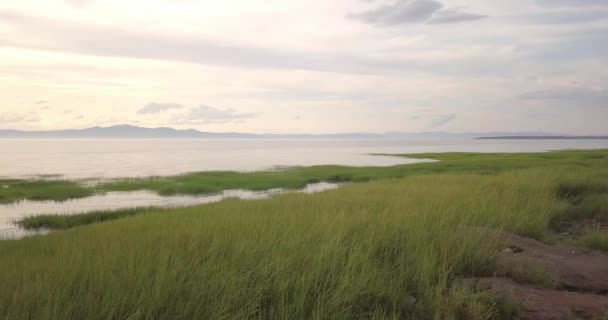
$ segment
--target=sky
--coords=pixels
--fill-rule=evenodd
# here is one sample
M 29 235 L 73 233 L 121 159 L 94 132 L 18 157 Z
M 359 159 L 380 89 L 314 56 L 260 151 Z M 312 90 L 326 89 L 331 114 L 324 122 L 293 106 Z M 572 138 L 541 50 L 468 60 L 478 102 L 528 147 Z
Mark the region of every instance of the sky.
M 268 133 L 419 132 L 433 131 L 456 132 L 546 132 L 576 134 L 608 134 L 608 1 L 604 0 L 143 0 L 0 0 L 0 129 L 45 130 L 126 124 L 150 127 L 194 128 L 202 131 Z

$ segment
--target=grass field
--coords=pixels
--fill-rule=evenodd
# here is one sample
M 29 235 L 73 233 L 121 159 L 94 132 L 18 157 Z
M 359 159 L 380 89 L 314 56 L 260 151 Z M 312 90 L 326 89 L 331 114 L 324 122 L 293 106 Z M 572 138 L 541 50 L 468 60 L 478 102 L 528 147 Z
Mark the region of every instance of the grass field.
M 452 288 L 451 281 L 458 276 L 493 275 L 495 258 L 504 246 L 492 230 L 504 230 L 550 242 L 567 222 L 583 220 L 608 221 L 608 210 L 605 206 L 608 189 L 608 151 L 568 151 L 536 154 L 428 154 L 420 157 L 441 159 L 441 162 L 382 168 L 319 167 L 291 169 L 281 173 L 235 174 L 217 173 L 220 186 L 234 185 L 239 178 L 252 183 L 240 187 L 263 188 L 256 182 L 275 174 L 281 177 L 271 183 L 293 184 L 339 177 L 341 181 L 366 181 L 319 194 L 286 194 L 267 200 L 246 201 L 232 200 L 185 209 L 129 211 L 116 214 L 117 220 L 99 223 L 99 213 L 62 224 L 67 230 L 15 241 L 0 241 L 0 318 L 5 319 L 510 319 L 510 306 L 487 293 L 475 294 Z M 109 190 L 145 188 L 163 193 L 188 193 L 207 174 L 194 174 L 176 177 L 122 182 L 101 187 Z M 587 233 L 578 242 L 605 244 L 605 234 Z

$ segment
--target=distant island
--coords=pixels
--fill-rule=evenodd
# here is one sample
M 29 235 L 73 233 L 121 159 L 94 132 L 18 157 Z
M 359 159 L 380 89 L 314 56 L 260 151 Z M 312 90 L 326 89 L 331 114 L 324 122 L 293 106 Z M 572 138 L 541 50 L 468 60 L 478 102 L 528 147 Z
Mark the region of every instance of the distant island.
M 505 139 L 512 140 L 585 140 L 592 139 L 596 140 L 603 139 L 608 139 L 608 136 L 576 136 L 549 135 L 545 136 L 501 136 L 479 137 L 475 139 L 482 140 L 507 140 Z
M 346 133 L 324 134 L 284 134 L 262 133 L 216 132 L 205 132 L 192 129 L 181 130 L 169 127 L 149 128 L 124 124 L 105 127 L 95 127 L 80 129 L 74 129 L 39 131 L 9 130 L 0 130 L 0 139 L 20 138 L 43 139 L 86 139 L 90 138 L 113 139 L 228 139 L 314 139 L 375 140 L 392 140 L 405 139 L 409 140 L 446 139 L 536 139 L 541 136 L 547 139 L 558 139 L 563 136 L 573 140 L 573 137 L 540 132 L 518 132 L 514 133 L 500 132 L 472 133 L 430 132 L 407 133 L 401 132 L 369 133 Z

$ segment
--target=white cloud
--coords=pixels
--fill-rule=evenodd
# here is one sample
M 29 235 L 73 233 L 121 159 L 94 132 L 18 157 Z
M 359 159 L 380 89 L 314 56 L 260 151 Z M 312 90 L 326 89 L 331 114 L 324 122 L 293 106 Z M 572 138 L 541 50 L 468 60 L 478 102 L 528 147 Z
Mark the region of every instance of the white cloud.
M 442 127 L 457 118 L 455 114 L 447 114 L 445 115 L 441 115 L 437 116 L 431 121 L 430 128 L 436 129 Z
M 178 104 L 174 103 L 160 103 L 152 102 L 145 105 L 140 109 L 137 112 L 137 114 L 157 114 L 166 111 L 174 109 L 179 109 L 183 108 L 183 105 Z
M 71 6 L 79 8 L 85 7 L 86 6 L 92 2 L 91 0 L 65 0 L 65 4 L 66 3 Z
M 431 18 L 428 22 L 430 23 L 439 24 L 456 23 L 461 22 L 478 20 L 483 19 L 487 17 L 487 15 L 465 12 L 459 8 L 452 8 L 450 9 L 446 9 L 435 12 Z
M 382 5 L 374 9 L 355 14 L 350 14 L 349 17 L 363 22 L 381 26 L 392 26 L 396 25 L 427 22 L 430 23 L 443 24 L 454 23 L 484 19 L 486 15 L 464 12 L 462 8 L 445 8 L 443 3 L 435 0 L 398 0 L 392 4 Z
M 559 106 L 565 105 L 575 107 L 608 107 L 608 90 L 603 89 L 599 89 L 579 87 L 567 87 L 563 88 L 554 88 L 536 91 L 527 92 L 519 96 L 520 100 L 535 101 L 541 101 L 548 102 L 554 105 Z
M 40 119 L 37 115 L 33 114 L 17 113 L 0 113 L 0 124 L 8 124 L 25 123 L 29 123 L 38 122 L 41 120 Z
M 230 108 L 222 109 L 205 105 L 201 105 L 198 107 L 190 109 L 187 113 L 174 116 L 171 122 L 175 124 L 217 124 L 233 122 L 254 118 L 258 115 L 255 113 L 242 113 Z
M 444 6 L 439 2 L 434 0 L 400 0 L 388 5 L 383 5 L 377 8 L 351 15 L 351 17 L 367 23 L 379 25 L 395 25 L 409 23 L 423 22 L 429 18 L 437 11 Z
M 535 0 L 539 5 L 547 7 L 577 7 L 596 6 L 594 7 L 608 6 L 608 2 L 604 0 Z

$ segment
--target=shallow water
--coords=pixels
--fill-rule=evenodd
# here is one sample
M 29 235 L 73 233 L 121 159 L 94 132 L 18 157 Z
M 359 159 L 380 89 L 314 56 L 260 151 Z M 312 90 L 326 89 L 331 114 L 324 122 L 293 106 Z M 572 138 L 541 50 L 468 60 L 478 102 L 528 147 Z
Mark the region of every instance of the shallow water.
M 41 232 L 24 230 L 14 223 L 25 217 L 46 214 L 76 214 L 97 211 L 105 211 L 132 208 L 154 207 L 161 208 L 185 207 L 216 202 L 229 198 L 236 198 L 248 200 L 261 199 L 266 199 L 278 194 L 289 192 L 315 193 L 338 188 L 340 184 L 326 183 L 308 184 L 304 189 L 298 190 L 273 189 L 265 191 L 227 190 L 220 194 L 201 196 L 160 196 L 155 193 L 148 191 L 120 192 L 110 192 L 89 197 L 64 201 L 34 201 L 26 200 L 6 205 L 0 205 L 0 239 L 14 239 Z
M 373 153 L 412 153 L 462 151 L 477 152 L 522 152 L 570 149 L 608 148 L 608 140 L 400 140 L 193 140 L 108 140 L 104 139 L 88 140 L 0 139 L 0 177 L 29 177 L 37 175 L 56 175 L 70 179 L 128 177 L 163 175 L 173 175 L 187 172 L 217 170 L 248 171 L 268 169 L 278 166 L 304 166 L 330 164 L 357 166 L 384 166 L 420 162 L 422 160 L 385 156 L 372 156 Z

